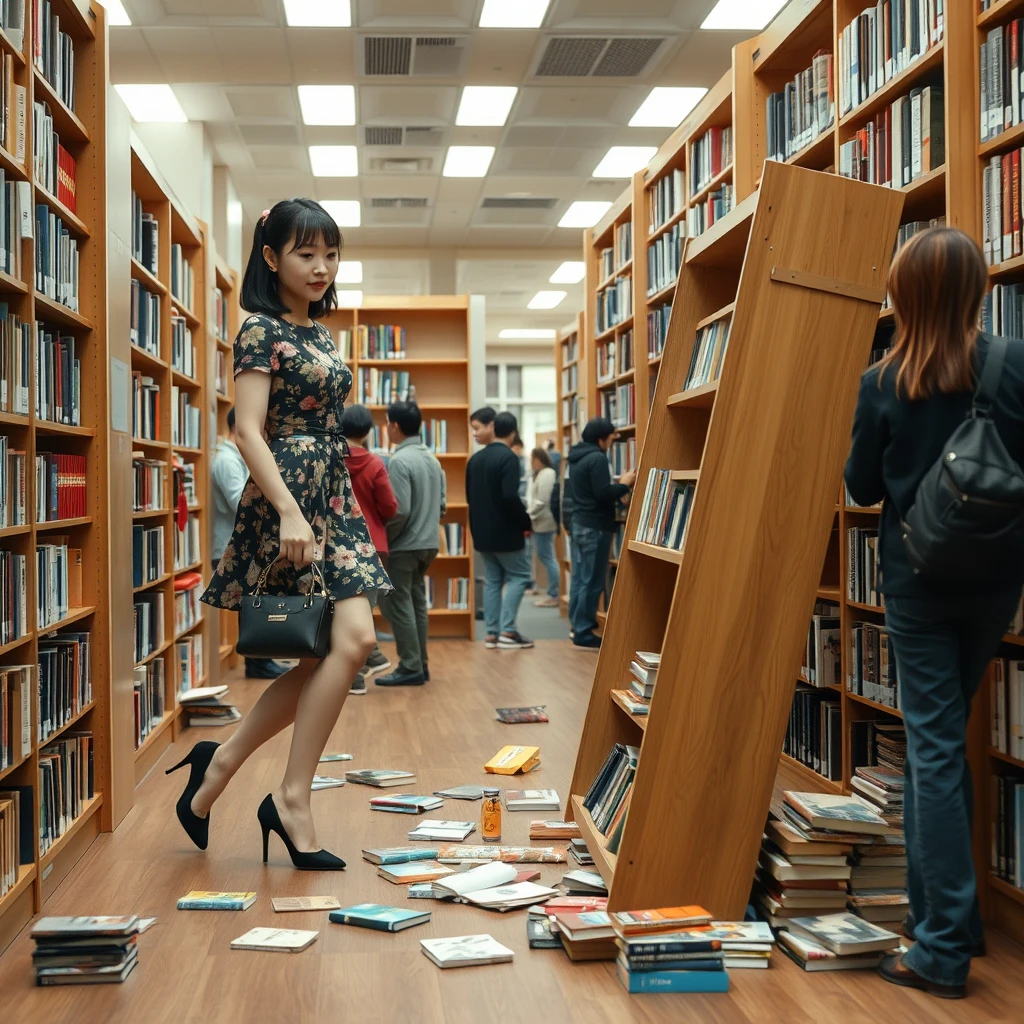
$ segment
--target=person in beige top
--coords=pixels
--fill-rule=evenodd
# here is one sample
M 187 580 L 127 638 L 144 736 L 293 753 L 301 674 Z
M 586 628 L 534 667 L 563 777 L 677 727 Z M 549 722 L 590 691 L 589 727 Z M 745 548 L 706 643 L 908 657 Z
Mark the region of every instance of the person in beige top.
M 526 504 L 533 528 L 537 554 L 547 573 L 548 581 L 547 594 L 534 603 L 540 607 L 557 607 L 559 592 L 559 575 L 555 552 L 555 541 L 559 527 L 551 509 L 551 493 L 557 482 L 557 476 L 547 451 L 539 447 L 532 450 L 530 459 L 532 472 L 527 487 Z

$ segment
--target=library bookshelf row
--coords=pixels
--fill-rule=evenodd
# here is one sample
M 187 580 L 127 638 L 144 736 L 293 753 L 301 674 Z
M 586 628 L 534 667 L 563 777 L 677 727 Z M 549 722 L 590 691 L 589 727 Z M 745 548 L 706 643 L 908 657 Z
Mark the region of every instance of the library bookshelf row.
M 582 357 L 585 313 L 581 310 L 572 323 L 559 332 L 555 343 L 554 362 L 558 379 L 559 399 L 556 411 L 556 447 L 565 460 L 570 448 L 581 439 L 582 430 L 587 420 L 586 363 Z M 568 598 L 571 573 L 570 546 L 566 537 L 558 546 L 559 582 L 559 610 L 562 615 L 568 615 Z
M 793 0 L 762 34 L 735 47 L 731 69 L 690 114 L 594 229 L 584 233 L 586 295 L 576 377 L 592 416 L 611 411 L 624 440 L 634 436 L 638 475 L 623 543 L 602 653 L 572 791 L 583 794 L 612 741 L 661 746 L 657 696 L 645 722 L 612 703 L 607 692 L 624 685 L 628 661 L 603 667 L 630 649 L 708 651 L 708 642 L 682 649 L 670 629 L 662 636 L 651 606 L 683 592 L 685 552 L 649 550 L 630 533 L 651 467 L 700 470 L 686 548 L 699 544 L 694 531 L 708 494 L 708 453 L 687 437 L 693 423 L 706 430 L 713 408 L 721 430 L 722 392 L 745 324 L 744 293 L 732 287 L 755 256 L 749 229 L 767 171 L 779 164 L 876 182 L 901 205 L 896 242 L 936 222 L 958 227 L 974 237 L 989 258 L 992 284 L 1024 287 L 1019 210 L 1011 187 L 1023 139 L 1022 105 L 1011 104 L 983 137 L 979 123 L 983 61 L 989 61 L 994 30 L 1019 41 L 1024 0 L 1002 0 L 983 12 L 980 2 L 945 6 L 944 26 L 924 20 L 922 37 L 882 51 L 882 65 L 860 83 L 848 80 L 848 38 L 866 5 L 849 0 Z M 840 493 L 837 462 L 821 479 L 835 481 L 817 499 L 830 521 L 813 593 L 795 613 L 800 619 L 821 600 L 837 611 L 841 637 L 838 680 L 824 695 L 841 703 L 842 767 L 829 779 L 779 751 L 784 730 L 778 722 L 777 770 L 808 788 L 848 790 L 854 766 L 849 738 L 855 721 L 898 721 L 889 695 L 866 689 L 856 678 L 854 627 L 884 625 L 879 603 L 847 588 L 852 561 L 877 528 L 878 510 L 855 508 Z M 1022 778 L 1020 764 L 990 750 L 988 686 L 976 698 L 970 746 L 976 790 L 975 854 L 985 919 L 1019 937 L 1024 936 L 1024 894 L 990 874 L 989 838 L 994 816 L 992 774 Z M 648 867 L 617 873 L 615 858 L 596 856 L 602 871 L 620 887 L 614 904 L 624 907 L 642 891 L 649 900 L 702 899 L 705 891 L 657 889 L 658 843 L 641 854 Z M 907 108 L 930 111 L 933 146 L 910 153 L 909 178 L 894 170 L 907 155 L 903 127 Z M 857 342 L 858 373 L 890 343 L 894 325 L 881 288 L 874 340 Z M 776 273 L 813 289 L 814 276 L 850 257 L 845 249 L 818 262 L 778 263 Z M 786 86 L 814 69 L 825 72 L 816 115 L 798 103 Z M 823 208 L 808 200 L 787 213 L 806 235 L 820 234 Z M 653 818 L 658 783 L 639 768 L 636 785 L 644 787 L 641 816 Z M 754 440 L 765 414 L 752 406 L 738 444 Z M 684 690 L 685 653 L 658 676 Z M 641 559 L 645 568 L 645 588 L 636 594 L 623 566 Z M 708 180 L 707 143 L 722 146 L 730 145 L 729 160 L 714 163 Z M 778 104 L 788 103 L 793 136 L 779 139 Z M 706 219 L 708 195 L 730 183 L 726 201 Z M 778 669 L 775 646 L 763 653 L 754 676 Z M 722 871 L 701 864 L 702 878 L 716 893 Z M 714 760 L 714 750 L 701 742 L 687 764 Z M 736 670 L 721 665 L 716 685 L 736 686 Z M 686 700 L 661 696 L 661 706 L 675 714 Z M 628 817 L 622 851 L 637 854 Z M 871 554 L 857 565 L 862 586 L 871 570 Z M 634 823 L 634 836 L 654 836 L 653 825 Z M 1019 641 L 1008 637 L 1003 657 L 1020 653 Z M 827 418 L 807 423 L 823 440 Z M 694 816 L 708 805 L 699 794 L 692 799 Z M 800 681 L 799 658 L 785 672 Z M 678 226 L 677 249 L 663 247 Z M 774 372 L 760 386 L 766 400 Z M 615 626 L 616 611 L 633 630 Z M 757 844 L 745 836 L 747 858 Z M 892 250 L 879 256 L 887 267 Z

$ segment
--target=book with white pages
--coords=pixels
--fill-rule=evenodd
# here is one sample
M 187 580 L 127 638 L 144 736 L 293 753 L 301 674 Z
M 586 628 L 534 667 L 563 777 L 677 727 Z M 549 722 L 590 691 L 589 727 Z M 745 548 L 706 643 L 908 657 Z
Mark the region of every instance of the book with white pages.
M 228 685 L 215 685 L 217 686 L 200 687 L 191 689 L 179 694 L 178 699 L 180 704 L 189 704 L 219 698 L 227 694 L 228 690 Z
M 847 864 L 825 865 L 795 864 L 780 853 L 763 849 L 760 854 L 760 863 L 767 872 L 780 881 L 815 880 L 846 880 L 850 878 L 852 868 Z
M 460 967 L 510 962 L 514 959 L 514 952 L 495 940 L 492 936 L 485 934 L 419 940 L 421 948 L 425 955 L 440 968 Z
M 408 833 L 408 839 L 414 841 L 445 842 L 463 842 L 475 829 L 475 824 L 470 821 L 454 821 L 430 819 L 425 819 L 419 823 L 417 827 Z
M 532 882 L 525 881 L 506 885 L 501 885 L 486 889 L 467 893 L 458 899 L 489 909 L 501 911 L 533 905 L 539 900 L 546 900 L 558 895 L 558 890 Z
M 311 786 L 311 791 L 318 791 L 326 789 L 339 788 L 345 786 L 345 779 L 320 775 L 314 775 Z
M 231 949 L 247 949 L 282 952 L 299 952 L 305 949 L 315 941 L 319 933 L 315 931 L 261 927 L 256 927 L 231 942 Z
M 514 864 L 499 862 L 492 862 L 475 867 L 463 872 L 453 873 L 443 879 L 434 880 L 433 884 L 435 891 L 445 896 L 454 897 L 462 897 L 469 893 L 514 883 L 519 870 Z

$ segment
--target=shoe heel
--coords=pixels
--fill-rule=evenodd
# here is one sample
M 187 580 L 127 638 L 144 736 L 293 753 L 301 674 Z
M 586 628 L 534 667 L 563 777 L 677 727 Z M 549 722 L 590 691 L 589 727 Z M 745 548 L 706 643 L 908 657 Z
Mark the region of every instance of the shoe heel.
M 269 839 L 270 829 L 267 825 L 262 825 L 263 860 L 264 865 L 268 862 L 269 856 Z
M 165 771 L 165 775 L 169 775 L 183 767 L 191 764 L 191 751 L 183 760 Z

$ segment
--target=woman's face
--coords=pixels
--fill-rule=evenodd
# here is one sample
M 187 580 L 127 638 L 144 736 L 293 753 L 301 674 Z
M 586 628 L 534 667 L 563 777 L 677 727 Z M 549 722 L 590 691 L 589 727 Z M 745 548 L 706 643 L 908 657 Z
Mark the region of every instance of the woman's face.
M 539 472 L 543 465 L 540 460 L 533 456 L 531 456 L 531 466 L 534 473 Z
M 277 274 L 282 301 L 296 312 L 305 312 L 305 306 L 296 311 L 293 303 L 300 302 L 308 303 L 320 301 L 336 279 L 339 264 L 340 248 L 328 246 L 320 238 L 316 243 L 294 248 L 294 236 L 280 255 L 268 246 L 264 246 L 264 257 L 269 265 Z

